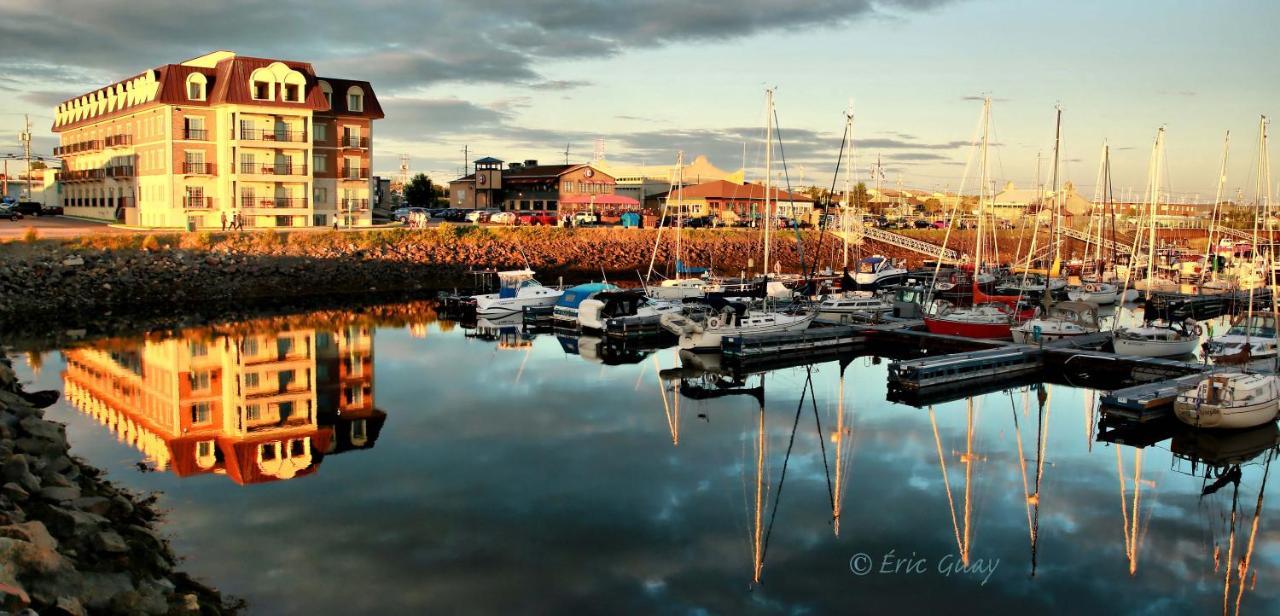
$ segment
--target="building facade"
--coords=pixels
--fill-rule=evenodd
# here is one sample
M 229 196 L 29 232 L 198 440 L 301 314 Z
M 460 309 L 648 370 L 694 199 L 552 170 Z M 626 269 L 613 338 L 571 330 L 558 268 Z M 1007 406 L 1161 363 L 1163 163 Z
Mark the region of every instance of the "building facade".
M 744 220 L 760 219 L 764 217 L 765 188 L 762 184 L 748 183 L 737 184 L 726 179 L 689 186 L 656 196 L 660 205 L 669 208 L 676 208 L 678 204 L 683 204 L 683 211 L 694 217 L 711 216 L 729 224 Z M 795 220 L 811 222 L 814 204 L 812 198 L 805 194 L 785 191 L 775 186 L 770 189 L 770 199 L 776 215 Z
M 588 164 L 541 165 L 535 160 L 507 163 L 505 169 L 501 160 L 488 157 L 475 161 L 475 172 L 449 183 L 449 205 L 454 208 L 477 209 L 493 208 L 508 211 L 542 211 L 559 212 L 564 204 L 580 205 L 591 201 L 593 197 L 601 197 L 615 194 L 616 181 L 612 176 Z
M 692 185 L 721 180 L 725 180 L 736 184 L 744 184 L 746 172 L 742 169 L 735 171 L 727 171 L 714 166 L 704 155 L 699 155 L 691 162 L 685 164 L 682 170 L 677 164 L 665 165 L 627 165 L 601 160 L 591 165 L 610 175 L 616 179 L 615 193 L 644 203 L 653 196 L 667 192 L 677 183 Z
M 239 56 L 220 50 L 179 64 L 167 64 L 60 104 L 56 109 L 53 130 L 61 138 L 54 154 L 63 159 L 58 178 L 66 214 L 156 228 L 217 228 L 238 217 L 246 227 L 357 226 L 370 224 L 372 121 L 385 117 L 369 82 L 317 77 L 309 63 Z

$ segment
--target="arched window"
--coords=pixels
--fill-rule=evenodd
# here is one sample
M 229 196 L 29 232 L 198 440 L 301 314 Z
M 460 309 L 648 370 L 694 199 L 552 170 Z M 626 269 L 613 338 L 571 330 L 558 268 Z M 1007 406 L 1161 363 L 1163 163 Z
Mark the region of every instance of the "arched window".
M 351 86 L 347 92 L 347 107 L 349 112 L 363 112 L 363 89 L 357 86 Z
M 187 99 L 195 101 L 201 101 L 206 100 L 207 92 L 206 93 L 207 79 L 202 73 L 191 73 L 186 80 L 186 85 Z
M 282 99 L 286 102 L 292 102 L 299 103 L 303 101 L 303 94 L 305 87 L 305 79 L 302 74 L 296 71 L 290 71 L 283 76 L 282 83 Z
M 327 81 L 319 80 L 319 85 L 327 104 L 332 108 L 333 103 L 332 99 L 333 91 L 332 86 Z
M 275 79 L 271 72 L 265 68 L 256 69 L 251 75 L 249 81 L 250 93 L 252 100 L 274 100 L 275 84 Z

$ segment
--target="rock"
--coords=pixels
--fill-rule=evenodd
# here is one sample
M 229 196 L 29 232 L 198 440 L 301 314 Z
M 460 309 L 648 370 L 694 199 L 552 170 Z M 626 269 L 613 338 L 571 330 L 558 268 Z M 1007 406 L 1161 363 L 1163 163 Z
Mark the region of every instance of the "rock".
M 23 487 L 18 484 L 13 482 L 9 482 L 0 487 L 0 493 L 10 499 L 16 502 L 26 501 L 30 495 Z
M 78 256 L 72 256 L 63 260 L 62 263 L 63 266 L 71 267 L 82 266 L 85 262 L 83 258 Z
M 67 616 L 86 616 L 87 612 L 83 606 L 77 598 L 69 596 L 61 596 L 57 598 L 54 607 L 55 613 L 63 614 Z
M 64 426 L 56 423 L 32 416 L 23 419 L 19 422 L 20 426 L 29 434 L 34 437 L 56 442 L 58 441 L 65 442 Z
M 40 491 L 40 496 L 45 499 L 57 502 L 70 501 L 80 498 L 81 492 L 78 487 L 45 486 Z
M 19 392 L 19 395 L 33 407 L 37 409 L 41 409 L 46 408 L 56 402 L 60 396 L 59 392 L 55 390 L 44 390 L 30 393 Z
M 125 553 L 129 551 L 129 547 L 121 536 L 114 531 L 106 530 L 95 535 L 93 541 L 94 546 L 98 549 L 110 553 Z
M 103 516 L 107 516 L 110 512 L 113 504 L 111 500 L 107 498 L 99 496 L 90 496 L 77 498 L 71 501 L 70 505 L 76 509 Z
M 29 493 L 37 492 L 40 488 L 40 480 L 31 473 L 27 456 L 20 454 L 14 454 L 0 468 L 0 477 L 7 482 L 12 482 L 17 484 Z
M 55 535 L 62 537 L 84 536 L 108 522 L 107 518 L 96 514 L 50 505 L 48 519 L 51 529 Z
M 64 476 L 55 472 L 46 472 L 42 478 L 45 485 L 59 487 L 74 487 L 74 485 Z
M 38 521 L 32 521 L 23 523 L 0 527 L 0 536 L 25 541 L 32 544 L 41 549 L 55 550 L 58 545 L 57 541 L 51 536 L 43 523 Z

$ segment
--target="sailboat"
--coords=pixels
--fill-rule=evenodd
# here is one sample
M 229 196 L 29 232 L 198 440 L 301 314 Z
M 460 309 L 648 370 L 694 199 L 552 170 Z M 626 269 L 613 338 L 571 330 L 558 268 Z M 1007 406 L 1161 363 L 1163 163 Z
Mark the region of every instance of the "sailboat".
M 670 314 L 661 316 L 661 324 L 678 337 L 680 349 L 695 351 L 719 351 L 723 337 L 795 331 L 801 331 L 808 328 L 816 316 L 816 312 L 807 310 L 786 312 L 769 309 L 767 296 L 763 308 L 747 308 L 739 304 L 726 304 L 717 315 L 711 316 L 701 323 L 679 315 Z M 766 91 L 766 130 L 765 139 L 764 206 L 765 220 L 771 223 L 764 225 L 764 241 L 763 256 L 764 288 L 769 289 L 768 283 L 771 249 L 771 233 L 775 216 L 773 199 L 776 195 L 771 185 L 774 106 L 772 88 Z
M 1116 328 L 1114 336 L 1113 344 L 1116 354 L 1148 357 L 1179 357 L 1192 354 L 1199 343 L 1199 337 L 1202 332 L 1199 324 L 1189 319 L 1181 322 L 1173 321 L 1150 320 L 1141 326 Z
M 1177 281 L 1157 275 L 1156 234 L 1156 218 L 1161 199 L 1161 187 L 1162 172 L 1165 166 L 1164 155 L 1164 138 L 1165 130 L 1162 126 L 1157 132 L 1149 169 L 1147 193 L 1147 206 L 1145 216 L 1145 231 L 1148 238 L 1146 244 L 1148 251 L 1146 262 L 1146 277 L 1133 281 L 1132 288 L 1143 293 L 1146 299 L 1150 299 L 1151 292 L 1176 292 L 1180 290 L 1180 285 Z M 1141 244 L 1144 230 L 1140 227 L 1135 236 L 1135 244 Z M 1136 257 L 1142 252 L 1135 249 L 1133 253 L 1136 266 Z M 1130 267 L 1130 280 L 1132 280 L 1134 267 Z
M 668 194 L 676 193 L 675 256 L 675 277 L 662 280 L 656 285 L 651 285 L 646 282 L 646 293 L 651 297 L 662 300 L 680 300 L 688 298 L 702 298 L 706 292 L 707 280 L 699 275 L 705 273 L 705 269 L 688 267 L 683 260 L 683 222 L 686 214 L 683 199 L 684 182 L 683 177 L 683 151 L 679 151 L 677 155 L 676 176 L 673 180 L 672 189 Z M 656 238 L 647 279 L 652 277 L 659 244 L 661 240 L 661 226 Z M 668 218 L 665 214 L 660 220 L 664 220 Z M 664 205 L 664 215 L 668 209 Z
M 553 306 L 563 294 L 563 290 L 544 286 L 535 279 L 533 270 L 527 269 L 498 272 L 499 286 L 498 293 L 471 296 L 470 300 L 474 302 L 478 316 L 499 316 L 522 312 L 526 308 L 543 308 Z
M 1099 331 L 1100 327 L 1098 322 L 1096 305 L 1083 302 L 1071 302 L 1055 305 L 1050 292 L 1041 296 L 1043 310 L 1040 314 L 1012 329 L 1011 333 L 1015 342 L 1026 343 L 1058 340 L 1082 335 Z M 1053 180 L 1054 208 L 1052 213 L 1055 236 L 1059 232 L 1061 205 L 1059 181 L 1061 134 L 1061 106 L 1056 111 Z M 1054 251 L 1054 263 L 1061 262 L 1061 240 L 1055 242 Z
M 1199 382 L 1195 388 L 1179 395 L 1174 404 L 1175 415 L 1183 422 L 1198 428 L 1248 428 L 1274 421 L 1280 412 L 1280 378 L 1274 374 L 1252 374 L 1246 371 L 1229 371 L 1210 375 Z M 1250 311 L 1245 314 L 1243 331 L 1235 334 L 1237 323 L 1227 335 L 1243 336 L 1236 354 L 1226 354 L 1226 342 L 1219 338 L 1212 339 L 1206 352 L 1217 364 L 1228 363 L 1246 366 L 1260 359 L 1275 369 L 1277 307 L 1273 301 L 1271 314 L 1259 314 L 1251 311 L 1254 299 L 1252 289 L 1249 294 Z M 1262 207 L 1262 215 L 1255 218 L 1255 246 L 1258 235 L 1258 219 L 1269 220 L 1271 215 L 1269 154 L 1267 144 L 1267 119 L 1264 115 L 1260 122 L 1257 199 Z M 1260 344 L 1256 345 L 1251 339 L 1256 330 Z M 1266 251 L 1266 259 L 1270 261 L 1270 252 Z M 1260 358 L 1253 353 L 1259 351 Z
M 980 149 L 980 182 L 977 212 L 977 226 L 973 270 L 971 278 L 973 307 L 957 307 L 943 300 L 936 300 L 930 307 L 930 312 L 923 317 L 926 328 L 932 333 L 952 335 L 974 338 L 1009 338 L 1015 317 L 1031 316 L 1026 314 L 1015 314 L 1021 298 L 1017 296 L 989 295 L 982 290 L 980 280 L 983 273 L 983 233 L 988 193 L 988 151 L 990 131 L 990 112 L 991 100 L 988 96 L 983 102 L 982 121 L 982 137 Z

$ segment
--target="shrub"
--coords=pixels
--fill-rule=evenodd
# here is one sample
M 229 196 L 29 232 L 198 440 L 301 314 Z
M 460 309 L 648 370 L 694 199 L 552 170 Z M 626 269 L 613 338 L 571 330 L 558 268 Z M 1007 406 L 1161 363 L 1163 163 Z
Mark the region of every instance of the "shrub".
M 36 228 L 32 226 L 28 226 L 23 236 L 23 241 L 29 243 L 33 243 L 38 240 L 39 234 Z
M 156 251 L 160 249 L 160 243 L 154 235 L 148 234 L 143 239 L 141 245 L 141 249 L 148 251 Z

